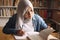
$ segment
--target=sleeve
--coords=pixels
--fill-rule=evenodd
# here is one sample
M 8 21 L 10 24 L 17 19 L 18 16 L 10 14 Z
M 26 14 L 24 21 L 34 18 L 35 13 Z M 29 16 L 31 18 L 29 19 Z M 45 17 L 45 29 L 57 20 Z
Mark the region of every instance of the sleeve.
M 40 24 L 41 28 L 42 29 L 46 29 L 48 27 L 44 20 L 42 18 L 41 21 L 41 26 Z
M 16 31 L 14 26 L 15 20 L 12 19 L 15 19 L 13 15 L 10 19 L 9 17 L 9 20 L 4 27 L 2 31 L 4 32 L 2 33 L 9 34 L 16 34 L 17 33 L 17 29 Z
M 41 16 L 37 15 L 38 19 L 38 22 L 40 26 L 40 29 L 46 29 L 47 27 L 47 25 Z

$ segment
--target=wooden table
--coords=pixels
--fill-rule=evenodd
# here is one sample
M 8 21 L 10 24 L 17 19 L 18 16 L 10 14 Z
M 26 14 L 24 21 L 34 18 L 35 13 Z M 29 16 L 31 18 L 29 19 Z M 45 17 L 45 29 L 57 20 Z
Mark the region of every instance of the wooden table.
M 15 40 L 13 36 L 11 34 L 7 35 L 9 34 L 4 34 L 2 31 L 2 29 L 4 28 L 0 27 L 0 40 Z
M 14 36 L 10 34 L 11 35 L 5 34 L 2 32 L 2 28 L 0 28 L 0 40 L 15 40 Z M 56 37 L 60 39 L 60 34 L 58 33 L 51 33 L 51 36 L 52 34 L 55 38 Z
M 56 33 L 57 32 L 54 33 L 52 33 L 50 34 L 57 38 L 60 39 L 60 33 Z
M 49 36 L 51 37 L 48 39 L 52 40 L 60 40 L 60 34 L 58 33 L 51 33 Z M 50 39 L 50 38 L 51 38 L 52 39 Z

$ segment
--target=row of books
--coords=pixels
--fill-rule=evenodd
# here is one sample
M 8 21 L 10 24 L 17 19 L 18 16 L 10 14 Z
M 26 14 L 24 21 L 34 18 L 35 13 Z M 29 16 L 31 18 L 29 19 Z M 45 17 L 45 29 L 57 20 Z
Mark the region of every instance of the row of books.
M 34 7 L 47 7 L 47 0 L 30 0 L 32 3 Z M 38 13 L 41 17 L 46 18 L 47 18 L 47 10 L 35 9 L 34 8 L 35 13 Z
M 35 11 L 34 9 L 35 13 L 39 14 L 42 18 L 47 18 L 48 17 L 48 13 L 47 10 L 36 9 Z
M 32 3 L 34 7 L 47 7 L 47 0 L 30 0 Z
M 20 0 L 0 0 L 0 6 L 17 6 L 17 4 L 18 4 Z M 45 6 L 47 6 L 47 0 L 30 0 L 32 3 L 34 7 Z
M 5 17 L 10 16 L 11 16 L 16 13 L 16 9 L 12 8 L 5 8 L 7 9 L 2 8 L 1 10 L 0 8 L 0 16 L 7 16 Z M 35 9 L 34 8 L 35 13 L 39 14 L 41 17 L 46 18 L 47 18 L 47 13 L 48 15 L 47 10 Z
M 54 20 L 60 23 L 60 11 L 53 11 L 52 18 Z
M 17 5 L 20 0 L 0 0 L 0 6 L 17 6 Z
M 12 16 L 15 12 L 16 14 L 16 9 L 13 9 L 15 8 L 14 5 L 15 6 L 17 6 L 20 0 L 0 0 L 0 7 L 1 5 L 0 10 L 0 17 L 5 17 Z M 11 5 L 12 6 L 11 9 L 10 7 Z M 4 8 L 5 6 L 6 8 Z M 14 7 L 14 8 L 13 8 L 12 7 Z M 7 6 L 8 6 L 8 7 L 7 7 Z
M 16 10 L 11 8 L 7 8 L 5 9 L 0 9 L 0 16 L 2 17 L 6 17 L 11 16 L 16 13 Z
M 17 6 L 20 0 L 0 0 L 0 6 Z M 47 0 L 30 0 L 32 3 L 34 7 L 45 6 L 47 6 Z

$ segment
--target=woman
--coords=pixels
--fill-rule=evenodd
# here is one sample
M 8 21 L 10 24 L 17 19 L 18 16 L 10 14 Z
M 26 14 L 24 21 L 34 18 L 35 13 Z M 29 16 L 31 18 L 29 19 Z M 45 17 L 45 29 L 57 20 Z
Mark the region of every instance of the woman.
M 32 32 L 37 31 L 38 32 L 42 30 L 43 29 L 47 28 L 47 26 L 43 19 L 37 14 L 34 14 L 34 11 L 32 3 L 28 0 L 21 0 L 18 5 L 17 13 L 12 16 L 6 24 L 4 28 L 3 27 L 3 32 L 7 34 L 13 34 L 22 36 L 25 32 Z

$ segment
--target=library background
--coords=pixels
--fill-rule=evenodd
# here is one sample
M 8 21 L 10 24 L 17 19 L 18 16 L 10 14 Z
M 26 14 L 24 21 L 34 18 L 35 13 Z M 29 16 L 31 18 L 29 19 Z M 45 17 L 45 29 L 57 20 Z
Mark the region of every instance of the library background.
M 58 32 L 60 32 L 60 0 L 30 0 L 32 3 L 33 4 L 35 13 L 38 13 L 43 19 L 44 17 L 45 22 L 52 27 Z M 4 27 L 4 26 L 12 15 L 16 13 L 17 7 L 18 4 L 20 0 L 0 0 L 0 27 Z

